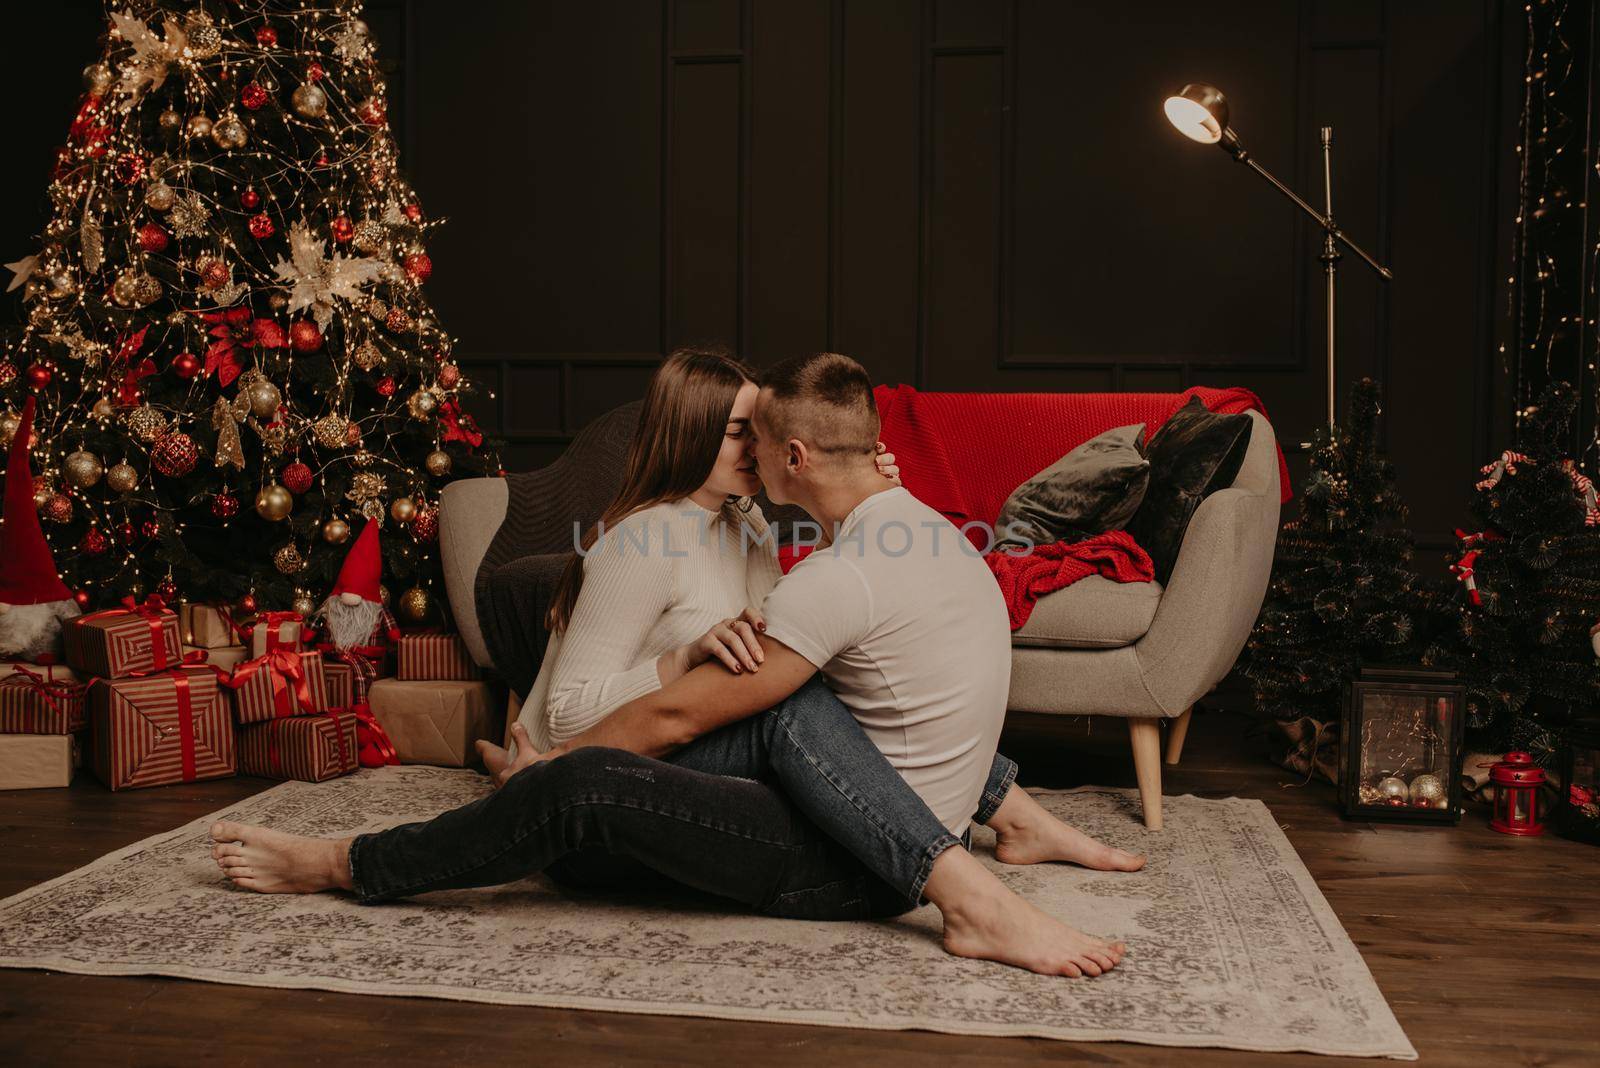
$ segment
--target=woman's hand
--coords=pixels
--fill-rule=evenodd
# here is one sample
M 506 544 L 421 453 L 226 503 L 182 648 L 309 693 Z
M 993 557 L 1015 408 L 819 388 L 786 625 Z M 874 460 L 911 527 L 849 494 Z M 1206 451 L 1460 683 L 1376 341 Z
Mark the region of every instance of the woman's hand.
M 887 446 L 879 440 L 875 445 L 876 451 L 875 462 L 880 473 L 896 485 L 902 485 L 895 455 L 887 451 Z
M 766 623 L 758 610 L 747 608 L 736 618 L 723 620 L 712 627 L 700 638 L 677 649 L 677 658 L 680 675 L 709 660 L 716 659 L 736 675 L 746 670 L 753 672 L 758 670 L 765 656 L 755 634 L 765 630 Z
M 559 745 L 544 753 L 537 752 L 522 723 L 513 724 L 511 731 L 516 747 L 516 757 L 493 774 L 496 790 L 501 787 L 520 771 L 538 762 L 556 759 L 566 753 L 565 748 Z

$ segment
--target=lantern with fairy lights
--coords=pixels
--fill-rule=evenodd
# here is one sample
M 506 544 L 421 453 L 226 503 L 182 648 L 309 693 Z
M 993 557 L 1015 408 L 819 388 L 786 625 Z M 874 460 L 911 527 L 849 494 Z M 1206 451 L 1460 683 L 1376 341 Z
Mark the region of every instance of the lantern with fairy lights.
M 1452 673 L 1421 669 L 1367 667 L 1346 687 L 1340 765 L 1341 808 L 1347 818 L 1455 823 L 1461 816 L 1460 789 L 1461 752 L 1465 709 L 1465 692 Z
M 1556 831 L 1564 837 L 1592 844 L 1600 844 L 1600 721 L 1591 720 L 1573 724 L 1563 731 L 1560 748 L 1560 793 L 1553 820 Z

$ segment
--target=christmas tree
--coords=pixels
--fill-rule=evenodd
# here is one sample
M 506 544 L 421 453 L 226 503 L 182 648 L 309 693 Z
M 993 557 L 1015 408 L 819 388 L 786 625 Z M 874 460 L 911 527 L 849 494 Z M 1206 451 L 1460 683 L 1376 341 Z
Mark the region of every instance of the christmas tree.
M 499 470 L 459 397 L 470 385 L 451 358 L 452 339 L 436 321 L 423 288 L 433 268 L 423 242 L 432 223 L 398 170 L 383 82 L 358 2 L 135 0 L 112 8 L 103 58 L 85 70 L 85 89 L 48 185 L 52 214 L 37 251 L 10 264 L 26 315 L 0 354 L 0 438 L 10 440 L 25 395 L 37 396 L 34 496 L 64 579 L 83 605 L 148 592 L 310 611 L 331 586 L 355 525 L 382 523 L 383 572 L 395 582 L 400 618 L 420 622 L 437 599 L 437 491 L 451 477 Z
M 1462 553 L 1452 566 L 1463 589 L 1455 641 L 1430 649 L 1430 661 L 1455 666 L 1468 690 L 1468 744 L 1489 753 L 1523 749 L 1547 764 L 1569 709 L 1590 710 L 1600 698 L 1600 668 L 1590 631 L 1600 611 L 1600 515 L 1594 487 L 1563 450 L 1575 414 L 1576 394 L 1566 382 L 1554 382 L 1521 414 L 1518 445 L 1482 469 L 1472 508 L 1483 529 L 1475 532 L 1458 531 Z
M 1337 780 L 1340 711 L 1344 684 L 1356 675 L 1361 663 L 1403 660 L 1416 655 L 1434 595 L 1419 585 L 1411 566 L 1412 542 L 1404 527 L 1407 511 L 1394 487 L 1392 465 L 1378 456 L 1376 436 L 1380 389 L 1371 379 L 1362 379 L 1353 387 L 1346 429 L 1318 430 L 1298 518 L 1285 523 L 1280 533 L 1268 595 L 1246 649 L 1246 672 L 1253 682 L 1258 710 L 1270 718 L 1278 762 L 1300 773 Z

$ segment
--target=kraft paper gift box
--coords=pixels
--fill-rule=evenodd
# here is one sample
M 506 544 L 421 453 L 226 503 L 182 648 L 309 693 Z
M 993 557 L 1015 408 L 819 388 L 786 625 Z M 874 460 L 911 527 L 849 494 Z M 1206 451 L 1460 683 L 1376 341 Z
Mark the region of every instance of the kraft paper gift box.
M 85 684 L 75 681 L 70 671 L 50 665 L 38 666 L 18 665 L 15 672 L 0 679 L 0 733 L 66 735 L 83 729 L 85 725 Z
M 353 772 L 360 766 L 356 716 L 348 710 L 331 710 L 320 715 L 287 717 L 241 727 L 237 736 L 240 774 L 272 778 L 319 782 Z
M 124 607 L 105 610 L 78 617 L 64 626 L 63 637 L 67 664 L 85 676 L 103 678 L 125 677 L 144 672 L 164 670 L 178 666 L 182 654 L 177 614 L 165 608 L 158 597 L 151 597 L 141 604 L 124 601 Z
M 279 717 L 302 716 L 321 712 L 330 707 L 323 660 L 314 652 L 300 652 L 280 647 L 273 652 L 247 661 L 235 667 L 228 685 L 235 690 L 234 704 L 238 722 L 242 724 L 260 722 Z
M 501 710 L 492 687 L 485 682 L 457 681 L 403 681 L 396 679 L 381 679 L 373 683 L 367 694 L 372 715 L 383 727 L 398 754 L 401 763 L 462 767 L 478 761 L 474 743 L 481 738 L 499 740 Z
M 94 773 L 112 790 L 174 784 L 235 775 L 234 731 L 227 688 L 212 669 L 194 666 L 131 679 L 97 680 L 89 690 Z
M 183 645 L 211 649 L 235 645 L 239 642 L 239 633 L 230 609 L 225 606 L 181 602 L 178 609 L 180 633 Z
M 20 661 L 0 662 L 0 680 L 20 671 L 25 671 L 42 676 L 54 682 L 85 682 L 84 677 L 63 663 L 35 663 Z
M 80 734 L 64 735 L 0 735 L 0 790 L 66 787 L 70 785 L 74 772 L 82 763 L 82 739 Z
M 430 632 L 401 635 L 397 643 L 397 662 L 396 677 L 403 681 L 428 680 L 478 680 L 482 674 L 458 635 Z
M 251 658 L 257 658 L 280 647 L 298 650 L 305 648 L 314 632 L 296 612 L 268 612 L 262 614 L 250 629 L 249 647 Z
M 202 649 L 205 654 L 204 663 L 229 672 L 249 658 L 249 651 L 245 645 L 231 645 Z M 186 656 L 202 647 L 186 645 L 182 648 Z

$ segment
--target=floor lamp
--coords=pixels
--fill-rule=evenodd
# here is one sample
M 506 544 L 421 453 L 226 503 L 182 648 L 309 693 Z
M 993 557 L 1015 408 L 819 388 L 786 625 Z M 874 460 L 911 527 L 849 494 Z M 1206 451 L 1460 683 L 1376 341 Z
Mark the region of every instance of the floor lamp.
M 1385 281 L 1393 280 L 1392 273 L 1353 241 L 1334 223 L 1331 199 L 1331 127 L 1321 127 L 1320 135 L 1323 163 L 1325 210 L 1318 211 L 1280 181 L 1250 156 L 1229 124 L 1229 106 L 1222 92 L 1213 86 L 1195 83 L 1184 86 L 1180 93 L 1166 99 L 1164 107 L 1167 118 L 1179 131 L 1196 142 L 1220 145 L 1235 161 L 1246 165 L 1264 178 L 1317 222 L 1324 232 L 1323 246 L 1318 258 L 1324 265 L 1326 284 L 1327 421 L 1331 433 L 1335 422 L 1335 334 L 1336 280 L 1341 243 L 1355 253 Z

